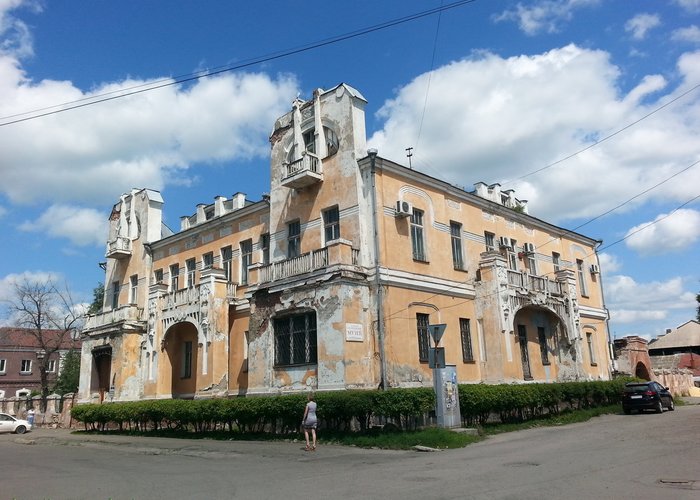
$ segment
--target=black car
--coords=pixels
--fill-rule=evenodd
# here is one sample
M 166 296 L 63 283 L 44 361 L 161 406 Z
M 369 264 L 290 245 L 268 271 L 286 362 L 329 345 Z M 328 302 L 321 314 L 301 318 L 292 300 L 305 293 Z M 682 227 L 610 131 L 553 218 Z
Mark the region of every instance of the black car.
M 632 410 L 636 410 L 641 411 L 645 409 L 650 409 L 654 410 L 658 413 L 662 413 L 665 407 L 671 412 L 675 409 L 673 398 L 668 388 L 664 387 L 655 381 L 637 383 L 635 382 L 625 384 L 622 400 L 622 406 L 625 414 L 630 414 Z

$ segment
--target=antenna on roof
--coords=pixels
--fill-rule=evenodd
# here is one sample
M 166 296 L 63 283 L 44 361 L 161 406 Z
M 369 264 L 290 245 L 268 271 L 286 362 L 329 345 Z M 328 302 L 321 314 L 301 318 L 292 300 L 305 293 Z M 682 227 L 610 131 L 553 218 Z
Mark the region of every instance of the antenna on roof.
M 405 149 L 407 151 L 407 155 L 409 162 L 409 168 L 413 169 L 412 168 L 411 157 L 413 156 L 412 149 L 413 151 L 413 147 L 409 147 Z

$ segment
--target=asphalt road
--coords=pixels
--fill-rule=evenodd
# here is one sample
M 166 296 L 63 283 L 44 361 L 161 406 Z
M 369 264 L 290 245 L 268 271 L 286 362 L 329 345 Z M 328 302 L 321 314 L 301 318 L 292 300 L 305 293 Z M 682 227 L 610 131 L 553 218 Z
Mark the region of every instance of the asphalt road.
M 405 499 L 584 499 L 618 498 L 623 499 L 700 498 L 700 406 L 686 406 L 661 414 L 608 415 L 583 423 L 560 427 L 535 429 L 500 435 L 462 449 L 432 452 L 370 450 L 321 444 L 316 452 L 304 452 L 302 442 L 231 442 L 111 436 L 75 436 L 64 430 L 38 429 L 23 436 L 0 435 L 0 500 L 9 499 L 275 499 L 360 498 Z

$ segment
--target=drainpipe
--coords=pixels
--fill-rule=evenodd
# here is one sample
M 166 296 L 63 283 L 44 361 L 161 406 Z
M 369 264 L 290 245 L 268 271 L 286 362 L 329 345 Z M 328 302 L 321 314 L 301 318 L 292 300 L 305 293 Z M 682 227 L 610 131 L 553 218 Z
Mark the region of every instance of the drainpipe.
M 614 356 L 611 355 L 612 353 L 613 340 L 612 342 L 609 326 L 609 312 L 606 306 L 603 286 L 602 269 L 598 276 L 600 283 L 600 289 L 602 302 L 606 312 L 606 316 L 605 323 L 607 335 L 607 348 L 609 376 L 611 380 L 615 369 Z M 600 270 L 600 263 L 598 253 L 598 247 L 603 243 L 599 239 L 594 246 L 594 250 L 596 259 L 596 263 Z
M 370 159 L 371 173 L 371 206 L 373 214 L 373 236 L 375 260 L 375 284 L 377 307 L 377 330 L 380 358 L 380 386 L 382 390 L 387 390 L 386 373 L 387 373 L 384 340 L 383 307 L 383 290 L 380 280 L 380 262 L 378 224 L 376 182 L 376 160 L 378 152 L 377 149 L 371 148 L 367 152 Z

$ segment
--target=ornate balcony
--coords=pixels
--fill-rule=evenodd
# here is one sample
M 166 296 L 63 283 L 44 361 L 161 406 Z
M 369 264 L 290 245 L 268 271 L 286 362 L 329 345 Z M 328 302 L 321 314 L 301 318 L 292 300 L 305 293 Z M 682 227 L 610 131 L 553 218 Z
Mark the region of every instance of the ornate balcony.
M 106 256 L 108 258 L 113 258 L 117 259 L 126 258 L 130 257 L 132 253 L 132 241 L 128 237 L 118 236 L 113 240 L 107 243 Z
M 537 293 L 556 296 L 562 296 L 562 286 L 559 281 L 551 280 L 542 276 L 537 276 L 508 269 L 508 285 L 529 293 Z
M 88 315 L 82 332 L 87 335 L 97 335 L 115 330 L 126 331 L 143 331 L 146 326 L 143 309 L 133 305 L 127 305 L 105 312 L 93 315 Z
M 323 181 L 323 175 L 321 169 L 321 160 L 315 155 L 305 151 L 300 159 L 287 164 L 286 169 L 286 174 L 282 181 L 282 185 L 287 187 L 296 189 L 305 187 Z

